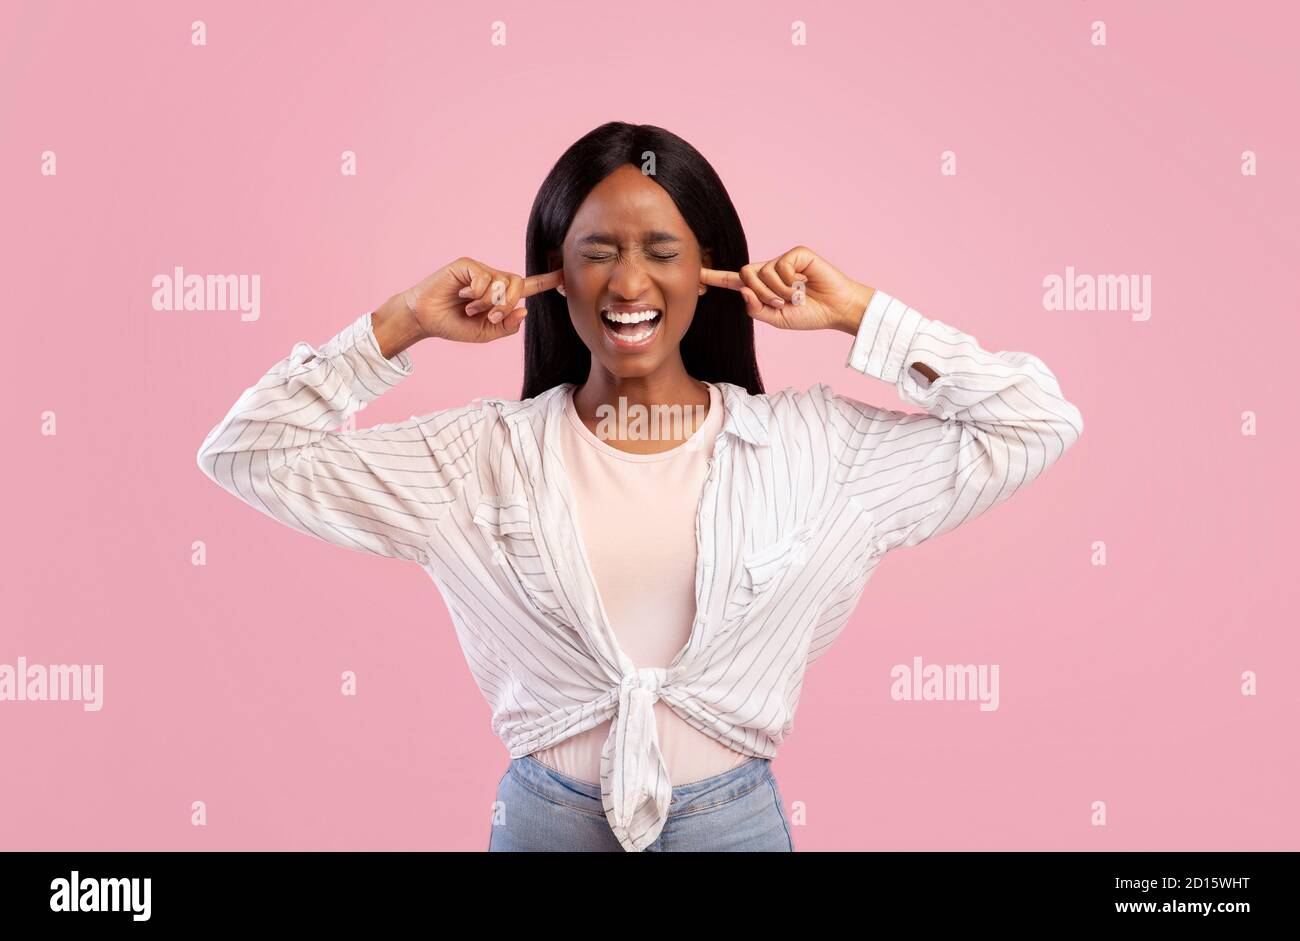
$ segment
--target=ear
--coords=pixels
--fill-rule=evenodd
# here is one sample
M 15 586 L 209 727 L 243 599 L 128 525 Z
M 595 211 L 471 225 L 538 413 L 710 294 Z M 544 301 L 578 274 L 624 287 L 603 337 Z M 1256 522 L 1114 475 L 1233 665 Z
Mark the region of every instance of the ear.
M 560 252 L 554 249 L 548 249 L 546 254 L 547 270 L 553 271 L 557 269 L 562 269 L 563 263 L 562 256 Z M 561 283 L 556 286 L 556 291 L 562 296 L 566 296 L 565 289 L 563 283 L 563 276 L 561 273 Z

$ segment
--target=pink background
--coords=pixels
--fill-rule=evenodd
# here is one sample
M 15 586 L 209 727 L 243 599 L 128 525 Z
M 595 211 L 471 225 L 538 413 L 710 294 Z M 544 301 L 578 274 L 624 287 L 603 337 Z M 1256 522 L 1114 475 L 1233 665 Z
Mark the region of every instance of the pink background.
M 417 566 L 339 549 L 282 527 L 215 487 L 194 465 L 198 445 L 240 393 L 301 339 L 315 343 L 461 253 L 522 272 L 526 216 L 540 181 L 566 145 L 607 119 L 661 124 L 694 143 L 724 178 L 758 259 L 807 243 L 849 274 L 975 336 L 986 348 L 1031 351 L 1049 364 L 1086 419 L 1082 442 L 1040 481 L 984 518 L 883 562 L 837 646 L 810 670 L 793 732 L 773 765 L 786 800 L 807 806 L 797 849 L 1300 849 L 1295 549 L 1297 163 L 1295 5 L 1257 3 L 798 3 L 536 4 L 5 3 L 0 26 L 0 191 L 9 306 L 3 351 L 6 524 L 0 663 L 104 663 L 105 705 L 97 714 L 76 703 L 0 703 L 0 847 L 22 849 L 485 849 L 494 790 L 507 764 L 434 586 Z M 517 338 L 484 347 L 420 345 L 414 376 L 357 418 L 362 427 L 519 390 L 522 346 Z M 902 407 L 890 387 L 844 368 L 844 335 L 784 333 L 759 325 L 760 361 L 769 390 L 821 381 L 875 404 Z M 261 274 L 262 314 L 153 311 L 151 279 L 179 265 L 192 273 Z M 889 669 L 912 661 L 1000 665 L 1001 704 L 892 702 Z M 1076 271 L 1152 276 L 1151 320 L 1120 311 L 1044 311 L 1042 278 Z M 357 671 L 360 696 L 339 695 L 342 671 Z M 190 45 L 192 19 L 206 20 L 208 46 Z M 57 437 L 39 435 L 42 411 L 57 412 Z M 1244 670 L 1259 673 L 1259 696 L 1240 694 Z M 1258 153 L 1258 177 L 1240 174 L 1242 151 Z M 1090 22 L 1106 21 L 1108 45 L 1090 45 Z M 342 151 L 357 152 L 359 175 L 340 175 Z M 807 22 L 808 46 L 789 44 L 794 19 Z M 1257 412 L 1258 436 L 1240 434 L 1242 411 Z M 507 23 L 508 46 L 488 43 L 495 19 Z M 44 150 L 57 152 L 57 177 L 38 172 Z M 1108 826 L 1091 826 L 1091 803 L 1106 801 Z M 942 151 L 956 152 L 958 176 L 940 175 Z M 191 565 L 192 541 L 207 542 L 208 565 Z M 207 826 L 190 825 L 194 800 L 207 802 Z M 1108 565 L 1090 564 L 1095 540 L 1107 543 Z

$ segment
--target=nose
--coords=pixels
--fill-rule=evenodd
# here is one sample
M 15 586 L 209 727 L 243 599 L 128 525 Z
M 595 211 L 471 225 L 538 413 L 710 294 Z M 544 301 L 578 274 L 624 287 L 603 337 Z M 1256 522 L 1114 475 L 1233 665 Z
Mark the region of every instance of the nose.
M 651 280 L 636 259 L 632 258 L 617 263 L 609 282 L 609 293 L 614 303 L 636 303 L 646 296 L 651 285 Z

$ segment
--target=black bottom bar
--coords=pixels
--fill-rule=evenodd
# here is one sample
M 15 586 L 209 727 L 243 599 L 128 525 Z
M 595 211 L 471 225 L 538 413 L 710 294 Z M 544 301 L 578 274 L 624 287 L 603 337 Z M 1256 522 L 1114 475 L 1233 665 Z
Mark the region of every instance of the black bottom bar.
M 1286 917 L 1297 860 L 1295 853 L 854 853 L 618 855 L 594 858 L 590 855 L 454 853 L 54 853 L 0 854 L 0 914 L 6 929 L 36 923 L 45 928 L 73 922 L 79 931 L 268 926 L 401 927 L 418 918 L 431 927 L 448 917 L 460 926 L 480 914 L 501 919 L 567 903 L 588 906 L 591 892 L 610 894 L 629 916 L 696 913 L 707 896 L 720 911 L 734 912 L 734 901 L 762 908 L 814 905 L 818 923 L 825 925 L 826 908 L 851 913 L 864 928 L 900 918 L 925 929 L 947 923 L 981 926 L 1066 924 L 1102 920 L 1178 930 L 1200 924 L 1230 930 L 1260 916 Z

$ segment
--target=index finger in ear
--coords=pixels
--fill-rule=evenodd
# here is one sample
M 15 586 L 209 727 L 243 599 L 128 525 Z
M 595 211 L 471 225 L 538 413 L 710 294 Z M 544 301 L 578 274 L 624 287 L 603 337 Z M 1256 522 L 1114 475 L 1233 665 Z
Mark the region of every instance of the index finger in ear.
M 706 268 L 701 268 L 700 279 L 701 284 L 739 291 L 745 285 L 738 272 L 725 271 Z
M 561 268 L 543 274 L 530 276 L 525 279 L 522 297 L 528 297 L 554 288 L 561 284 L 563 279 L 563 269 Z

